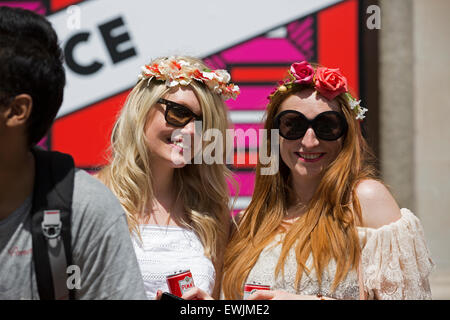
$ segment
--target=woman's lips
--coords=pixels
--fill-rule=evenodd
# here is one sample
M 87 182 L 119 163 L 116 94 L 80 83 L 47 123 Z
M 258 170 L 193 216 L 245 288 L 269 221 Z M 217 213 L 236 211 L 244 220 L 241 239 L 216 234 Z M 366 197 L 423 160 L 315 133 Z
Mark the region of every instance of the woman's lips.
M 182 149 L 184 148 L 174 143 L 171 143 L 170 146 L 180 152 L 183 152 L 184 149 Z
M 306 162 L 316 162 L 323 158 L 323 155 L 324 157 L 325 153 L 309 153 L 299 152 L 295 152 L 295 153 L 301 161 Z
M 183 151 L 183 148 L 184 146 L 181 139 L 177 139 L 173 141 L 169 138 L 168 138 L 166 142 L 172 147 L 181 152 Z
M 186 150 L 189 149 L 189 146 L 184 144 L 184 140 L 182 138 L 171 140 L 171 138 L 169 138 L 168 137 L 167 142 L 169 145 L 177 150 L 182 153 Z

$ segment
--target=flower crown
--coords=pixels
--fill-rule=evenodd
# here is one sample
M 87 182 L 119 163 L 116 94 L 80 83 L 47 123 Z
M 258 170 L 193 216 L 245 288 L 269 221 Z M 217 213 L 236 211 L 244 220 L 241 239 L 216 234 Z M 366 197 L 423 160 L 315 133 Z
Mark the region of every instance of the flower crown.
M 215 70 L 211 70 L 197 63 L 191 63 L 181 58 L 169 57 L 159 62 L 156 62 L 150 65 L 145 65 L 141 68 L 141 72 L 138 76 L 139 80 L 148 79 L 148 85 L 153 78 L 161 81 L 165 81 L 167 87 L 173 87 L 179 85 L 187 86 L 191 83 L 192 79 L 203 83 L 211 90 L 222 97 L 223 100 L 227 100 L 231 98 L 235 99 L 240 92 L 239 87 L 230 82 L 231 77 L 227 71 L 221 69 Z
M 347 88 L 347 80 L 341 73 L 339 69 L 332 69 L 324 67 L 318 67 L 316 71 L 314 69 L 308 62 L 303 61 L 301 62 L 292 64 L 288 72 L 289 74 L 288 79 L 279 82 L 279 86 L 272 91 L 268 98 L 270 100 L 278 93 L 282 93 L 295 84 L 313 84 L 316 90 L 323 96 L 330 100 L 334 99 L 338 94 L 344 93 L 351 108 L 356 115 L 356 120 L 361 120 L 365 118 L 364 114 L 369 110 L 360 105 L 361 100 L 357 100 L 351 96 Z

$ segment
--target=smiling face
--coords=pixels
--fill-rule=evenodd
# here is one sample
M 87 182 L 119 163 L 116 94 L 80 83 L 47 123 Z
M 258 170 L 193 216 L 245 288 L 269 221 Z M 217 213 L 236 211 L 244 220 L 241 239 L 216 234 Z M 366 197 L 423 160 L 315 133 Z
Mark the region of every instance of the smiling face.
M 316 178 L 320 176 L 331 162 L 335 160 L 342 147 L 343 137 L 333 141 L 327 141 L 317 138 L 312 127 L 308 129 L 303 137 L 295 140 L 287 140 L 280 136 L 280 155 L 283 161 L 290 170 L 294 177 L 303 178 Z M 278 113 L 287 110 L 294 110 L 300 112 L 310 120 L 314 119 L 319 114 L 326 111 L 335 111 L 340 112 L 340 107 L 335 100 L 330 101 L 321 97 L 317 92 L 311 89 L 306 89 L 291 95 L 284 100 L 280 105 Z
M 195 126 L 194 119 L 182 127 L 176 127 L 166 122 L 164 113 L 167 107 L 166 105 L 157 103 L 151 110 L 145 128 L 145 136 L 147 141 L 147 145 L 150 152 L 150 156 L 153 162 L 158 162 L 162 165 L 167 165 L 173 168 L 180 168 L 186 165 L 186 159 L 192 159 L 193 157 Z M 174 88 L 167 93 L 163 98 L 172 102 L 174 102 L 186 107 L 197 115 L 201 116 L 202 114 L 200 103 L 192 89 L 188 87 L 180 86 Z M 190 155 L 186 156 L 187 151 Z

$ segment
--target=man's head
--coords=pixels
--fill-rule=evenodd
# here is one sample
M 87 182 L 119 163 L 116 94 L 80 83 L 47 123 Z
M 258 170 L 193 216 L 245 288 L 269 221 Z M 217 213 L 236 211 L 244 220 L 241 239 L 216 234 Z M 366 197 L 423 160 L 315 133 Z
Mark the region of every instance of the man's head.
M 63 67 L 62 52 L 58 44 L 58 38 L 50 23 L 43 17 L 30 11 L 14 8 L 0 7 L 0 113 L 8 109 L 6 119 L 19 115 L 19 120 L 27 117 L 23 122 L 26 127 L 27 142 L 29 146 L 38 142 L 48 131 L 63 101 L 63 91 L 65 84 L 65 75 Z

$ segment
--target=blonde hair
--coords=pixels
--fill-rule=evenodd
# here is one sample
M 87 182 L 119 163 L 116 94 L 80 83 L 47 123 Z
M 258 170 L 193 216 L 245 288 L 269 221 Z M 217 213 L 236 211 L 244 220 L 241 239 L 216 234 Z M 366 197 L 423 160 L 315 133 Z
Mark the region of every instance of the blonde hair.
M 359 124 L 342 93 L 336 99 L 348 123 L 348 131 L 344 139 L 341 151 L 335 160 L 326 168 L 319 185 L 308 205 L 305 214 L 295 221 L 286 233 L 283 240 L 281 253 L 275 271 L 276 277 L 281 271 L 284 276 L 284 264 L 291 248 L 295 250 L 298 267 L 295 279 L 295 284 L 298 291 L 303 272 L 310 273 L 305 263 L 311 253 L 315 269 L 320 285 L 322 273 L 332 258 L 336 261 L 337 269 L 332 287 L 333 291 L 347 273 L 358 266 L 360 255 L 360 244 L 355 224 L 362 219 L 360 206 L 355 191 L 355 186 L 363 179 L 376 177 L 373 166 L 369 164 L 370 153 L 367 145 L 362 137 Z M 281 225 L 289 206 L 292 193 L 290 182 L 290 171 L 280 156 L 280 171 L 274 175 L 260 175 L 261 163 L 257 163 L 255 187 L 251 202 L 245 211 L 240 222 L 238 231 L 233 234 L 225 254 L 223 287 L 224 297 L 237 300 L 242 297 L 244 283 L 262 251 L 274 238 L 277 233 L 285 231 Z M 290 95 L 305 89 L 315 89 L 312 85 L 295 84 L 285 92 L 274 96 L 268 106 L 265 127 L 269 133 L 267 147 L 270 151 L 270 131 L 273 127 L 273 121 L 283 100 Z
M 170 89 L 162 82 L 154 79 L 149 82 L 145 80 L 139 81 L 128 96 L 125 104 L 113 128 L 111 139 L 111 158 L 108 165 L 100 171 L 99 177 L 113 192 L 118 198 L 126 213 L 130 232 L 137 234 L 140 239 L 139 224 L 139 216 L 144 211 L 154 198 L 149 153 L 144 133 L 145 127 L 150 111 L 160 98 L 164 96 Z M 209 165 L 203 164 L 188 164 L 184 167 L 175 169 L 174 176 L 177 196 L 181 198 L 186 214 L 178 222 L 197 233 L 204 247 L 205 255 L 216 262 L 219 250 L 223 250 L 228 239 L 230 214 L 229 201 L 229 192 L 226 179 L 235 184 L 230 171 L 224 164 L 213 163 Z M 202 110 L 203 124 L 203 132 L 211 128 L 220 129 L 224 138 L 228 125 L 226 105 L 218 95 L 212 92 L 200 82 L 192 81 L 190 86 L 199 101 Z M 204 65 L 201 60 L 190 57 L 175 57 L 193 63 Z M 150 63 L 155 63 L 165 58 L 157 58 Z

